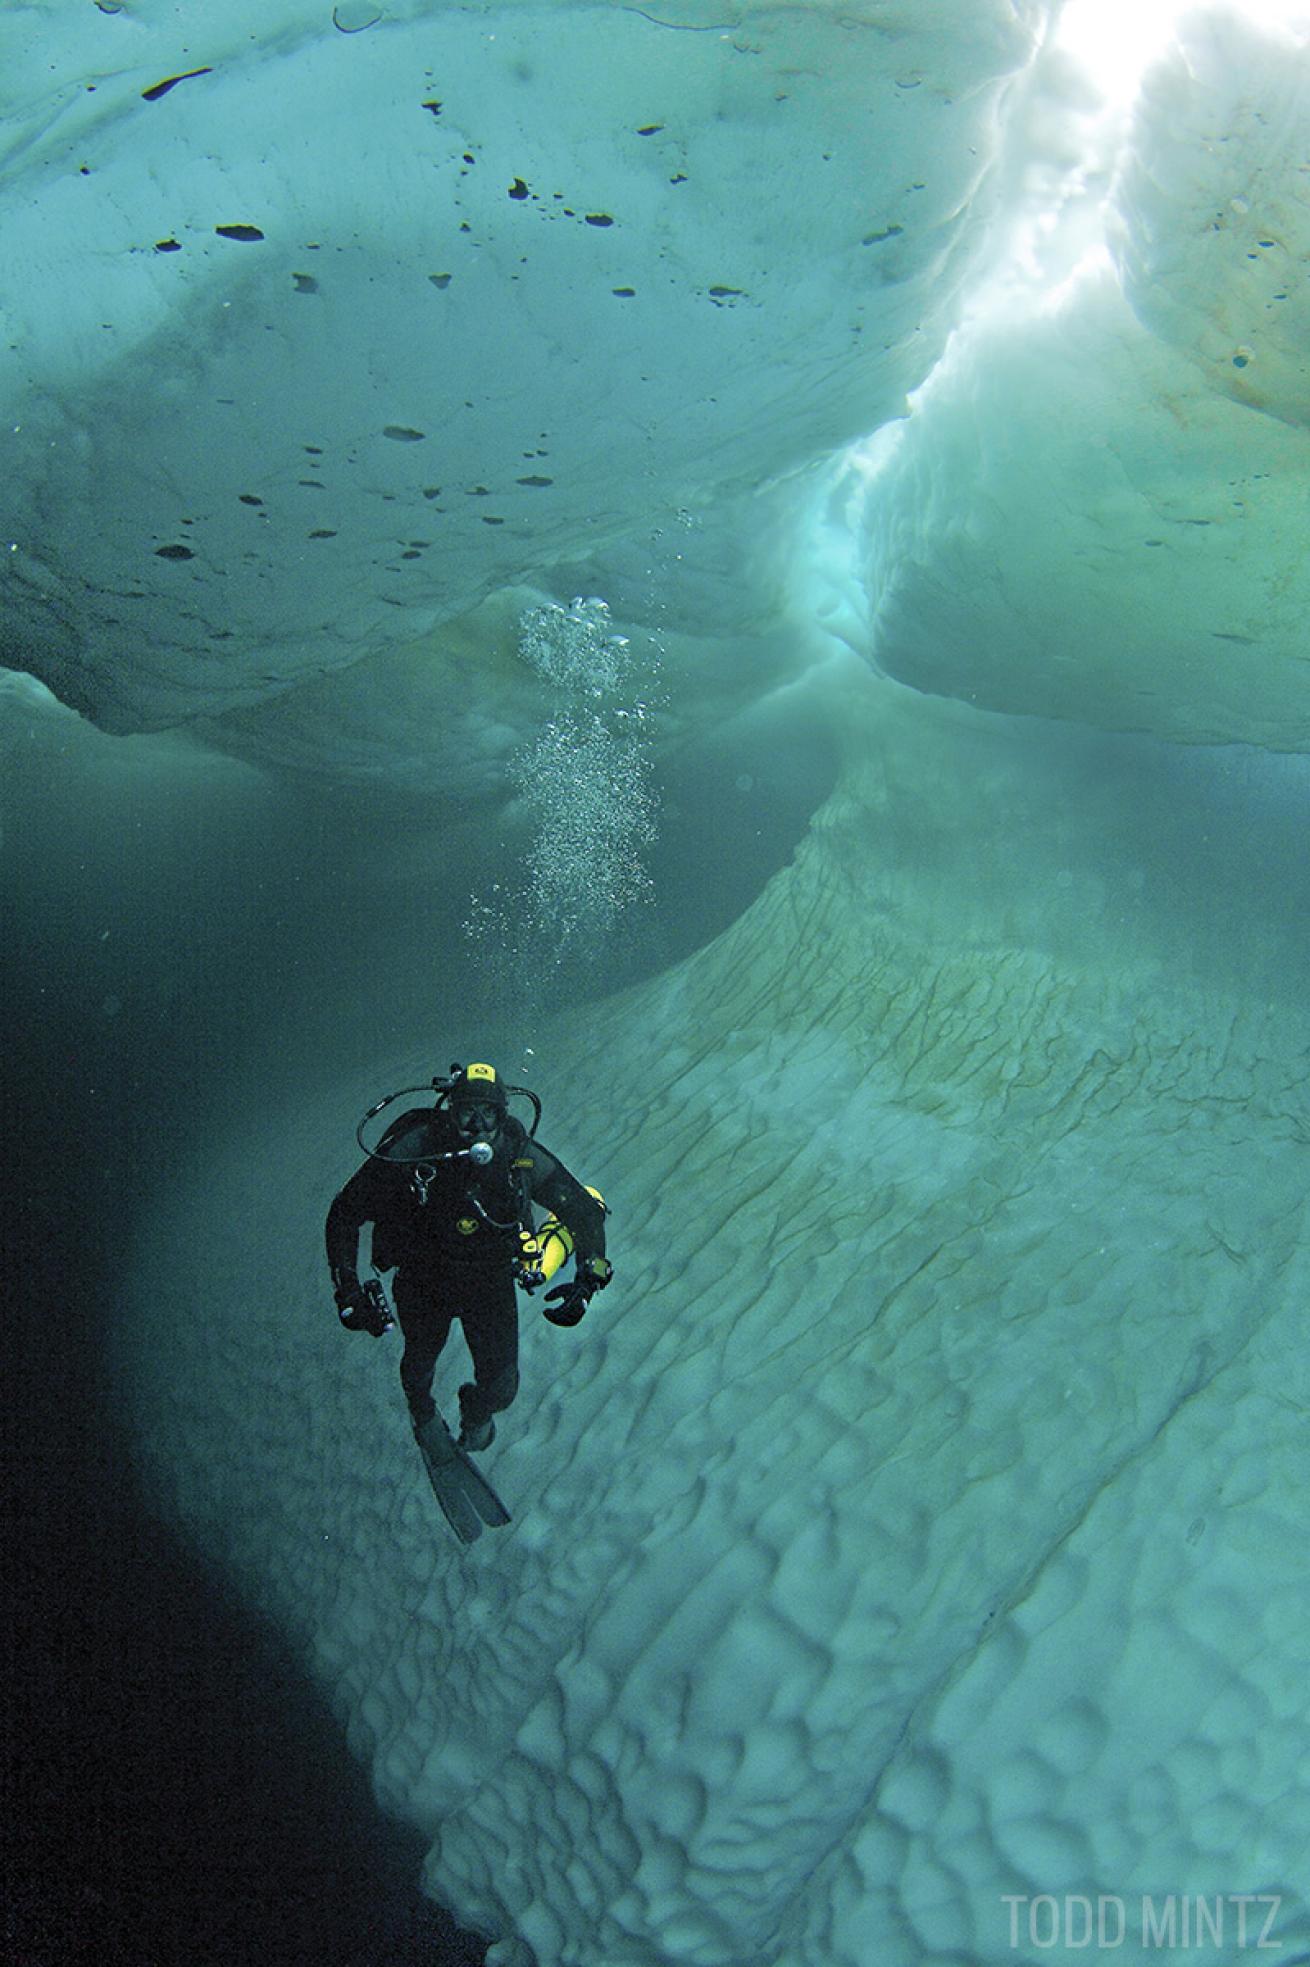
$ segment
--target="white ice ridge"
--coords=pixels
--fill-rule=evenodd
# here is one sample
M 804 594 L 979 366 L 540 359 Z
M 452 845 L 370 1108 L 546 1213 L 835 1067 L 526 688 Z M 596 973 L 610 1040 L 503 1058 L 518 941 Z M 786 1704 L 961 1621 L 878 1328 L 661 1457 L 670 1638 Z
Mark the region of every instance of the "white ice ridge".
M 1304 138 L 1310 87 L 1310 26 L 1274 35 L 1225 10 L 1185 20 L 1174 51 L 1148 72 L 1107 205 L 1116 265 L 1094 255 L 1053 294 L 1020 293 L 961 333 L 915 408 L 888 470 L 872 484 L 855 519 L 873 624 L 863 647 L 877 666 L 909 683 L 980 705 L 1210 742 L 1238 739 L 1298 749 L 1310 742 L 1303 658 L 1310 580 L 1304 548 L 1303 487 L 1309 467 L 1306 262 L 1310 229 Z
M 162 1202 L 132 1283 L 131 1392 L 157 1493 L 301 1644 L 388 1804 L 432 1835 L 431 1889 L 502 1945 L 495 1960 L 586 1967 L 1002 1967 L 1015 1902 L 1122 1901 L 1125 1962 L 1160 1957 L 1133 1927 L 1144 1899 L 1276 1895 L 1280 1945 L 1308 1947 L 1303 1636 L 1310 1609 L 1299 1527 L 1310 1372 L 1299 1333 L 1308 1259 L 1302 1150 L 1308 1030 L 1294 966 L 1253 1002 L 1223 981 L 1222 953 L 1249 925 L 1150 909 L 1152 882 L 1178 882 L 1166 834 L 1177 793 L 1118 837 L 1116 797 L 1018 729 L 862 682 L 841 707 L 855 762 L 796 857 L 732 931 L 671 974 L 554 1031 L 541 1048 L 549 1140 L 613 1201 L 616 1283 L 574 1333 L 526 1320 L 523 1392 L 489 1462 L 517 1520 L 463 1558 L 437 1523 L 404 1423 L 393 1350 L 340 1334 L 326 1302 L 318 1238 L 323 1203 L 349 1167 L 349 1123 L 379 1088 L 362 1080 L 219 1147 Z

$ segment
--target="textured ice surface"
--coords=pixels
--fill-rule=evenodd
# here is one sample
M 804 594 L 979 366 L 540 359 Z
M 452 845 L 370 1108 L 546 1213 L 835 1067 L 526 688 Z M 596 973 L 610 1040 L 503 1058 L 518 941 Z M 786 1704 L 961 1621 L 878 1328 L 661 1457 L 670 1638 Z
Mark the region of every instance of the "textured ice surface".
M 1310 605 L 1310 570 L 1304 550 L 1303 488 L 1310 465 L 1310 436 L 1212 391 L 1192 363 L 1142 329 L 1107 268 L 1081 277 L 1059 306 L 1028 321 L 981 326 L 941 365 L 885 470 L 855 504 L 872 619 L 863 642 L 877 665 L 907 682 L 975 704 L 1205 742 L 1235 739 L 1299 749 L 1310 743 L 1310 706 L 1304 686 L 1304 624 Z
M 144 728 L 257 704 L 414 640 L 501 589 L 624 543 L 689 503 L 723 509 L 898 413 L 941 349 L 962 280 L 985 246 L 1004 87 L 1028 60 L 1047 9 L 1039 0 L 941 0 L 928 14 L 882 4 L 786 6 L 388 5 L 365 32 L 340 32 L 327 5 L 215 9 L 148 0 L 113 13 L 52 3 L 12 9 L 1 27 L 7 131 L 3 529 L 9 642 L 60 696 L 114 729 Z
M 1303 137 L 1310 66 L 1308 34 L 1273 42 L 1224 12 L 1186 21 L 1180 48 L 1150 72 L 1110 196 L 1108 228 L 1124 283 L 1103 258 L 1026 312 L 1017 303 L 961 336 L 905 429 L 905 441 L 865 506 L 871 659 L 901 679 L 981 705 L 1211 742 L 1235 739 L 1304 749 L 1310 734 L 1303 680 L 1303 626 L 1310 599 L 1301 498 L 1308 467 L 1305 296 L 1299 273 L 1310 239 Z
M 1306 183 L 1305 130 L 1310 107 L 1310 51 L 1304 19 L 1296 32 L 1263 33 L 1238 16 L 1218 10 L 1189 21 L 1179 44 L 1150 72 L 1115 198 L 1119 221 L 1114 233 L 1129 298 L 1147 326 L 1184 352 L 1213 391 L 1302 428 L 1310 421 L 1310 306 L 1300 271 L 1310 244 L 1310 187 Z
M 431 1886 L 467 1920 L 527 1947 L 542 1967 L 868 1967 L 1010 1960 L 1008 1895 L 1280 1893 L 1280 1937 L 1304 1941 L 1301 1675 L 1306 1594 L 1296 1528 L 1306 1385 L 1298 1338 L 1304 1263 L 1302 932 L 1290 921 L 1256 998 L 1187 976 L 1185 901 L 1156 907 L 1076 769 L 1024 736 L 887 688 L 844 705 L 855 762 L 797 857 L 733 931 L 670 975 L 542 1040 L 550 1141 L 613 1199 L 616 1283 L 574 1333 L 526 1319 L 524 1391 L 489 1463 L 517 1521 L 464 1557 L 436 1523 L 404 1424 L 392 1349 L 340 1335 L 324 1298 L 318 1217 L 349 1161 L 349 1122 L 378 1088 L 360 1083 L 218 1149 L 171 1190 L 140 1260 L 135 1400 L 154 1476 L 188 1522 L 302 1643 L 386 1801 L 432 1834 Z M 1207 926 L 1202 901 L 1191 937 L 1199 966 L 1247 922 Z M 1173 850 L 1160 831 L 1137 849 L 1167 885 Z
M 888 418 L 923 380 L 1035 154 L 1006 148 L 1019 74 L 1046 10 L 989 0 L 924 7 L 389 7 L 179 9 L 10 8 L 0 26 L 7 107 L 4 654 L 117 728 L 226 714 L 225 739 L 259 756 L 483 796 L 540 717 L 542 681 L 515 658 L 517 619 L 549 595 L 602 594 L 665 649 L 674 740 L 810 668 L 813 623 L 946 704 L 861 673 L 810 681 L 850 746 L 845 777 L 790 866 L 717 943 L 623 999 L 501 1042 L 535 1046 L 551 1144 L 613 1200 L 617 1282 L 574 1333 L 527 1319 L 523 1393 L 490 1464 L 516 1522 L 464 1558 L 439 1525 L 405 1426 L 392 1345 L 341 1336 L 324 1292 L 321 1215 L 352 1161 L 350 1127 L 378 1091 L 497 1045 L 487 1028 L 440 1032 L 294 1103 L 240 1098 L 240 1121 L 166 1166 L 125 1295 L 124 1384 L 155 1493 L 299 1643 L 387 1802 L 431 1835 L 433 1890 L 538 1967 L 936 1967 L 1009 1961 L 1014 1903 L 1277 1894 L 1281 1943 L 1306 1948 L 1302 1577 L 1296 1475 L 1304 1429 L 1305 874 L 1271 819 L 1302 792 L 1230 754 L 1190 775 L 1171 751 L 1043 728 L 1041 715 L 1216 741 L 1303 745 L 1303 406 L 1297 290 L 1302 55 L 1209 27 L 1152 83 L 1120 180 L 1118 264 L 962 333 L 883 475 L 816 508 L 816 458 Z M 420 923 L 431 891 L 380 869 Z

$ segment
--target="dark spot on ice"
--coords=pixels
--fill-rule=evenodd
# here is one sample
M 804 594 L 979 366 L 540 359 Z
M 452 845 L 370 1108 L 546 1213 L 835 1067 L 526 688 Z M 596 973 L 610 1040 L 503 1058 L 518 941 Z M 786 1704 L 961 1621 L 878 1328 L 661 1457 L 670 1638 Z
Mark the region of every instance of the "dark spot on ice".
M 435 116 L 439 116 L 442 110 L 443 104 L 438 100 L 429 100 L 424 102 L 420 105 Z
M 215 226 L 216 233 L 223 237 L 242 242 L 261 242 L 265 236 L 259 228 L 248 224 L 233 224 Z
M 322 481 L 304 479 L 297 481 L 299 486 L 307 488 L 320 489 L 326 489 Z
M 903 232 L 903 227 L 899 224 L 892 224 L 884 229 L 864 236 L 861 242 L 865 247 L 880 243 L 899 235 Z
M 193 71 L 188 71 L 171 77 L 142 91 L 142 98 L 147 101 L 154 101 L 161 98 L 184 80 L 212 72 L 212 67 L 203 67 Z
M 517 200 L 526 200 L 530 195 L 529 188 L 526 182 L 520 177 L 516 177 L 508 192 L 509 198 Z
M 608 227 L 614 225 L 614 220 L 610 215 L 602 213 L 593 213 L 585 215 L 585 222 L 590 225 L 598 227 Z
M 505 523 L 503 519 L 504 518 L 486 515 L 482 515 L 482 523 L 494 526 L 499 526 Z
M 381 11 L 374 12 L 366 19 L 364 7 L 352 4 L 348 6 L 337 5 L 333 7 L 332 18 L 334 26 L 343 33 L 350 34 L 362 32 L 375 25 L 382 18 Z
M 421 558 L 421 552 L 412 549 L 402 552 L 401 557 L 402 560 L 412 561 Z
M 645 137 L 660 132 L 665 126 L 658 124 L 639 127 L 636 134 Z
M 173 560 L 188 560 L 195 557 L 192 549 L 184 545 L 178 544 L 168 544 L 155 550 L 158 557 Z
M 430 487 L 423 490 L 423 496 L 426 500 L 431 501 L 436 499 L 441 496 L 442 487 Z
M 447 288 L 451 282 L 453 276 L 449 273 L 440 273 L 428 275 L 431 283 L 440 290 Z
M 336 537 L 338 533 L 333 529 L 315 529 L 306 536 L 310 539 L 326 539 Z
M 303 273 L 293 272 L 296 293 L 314 294 L 319 291 L 318 280 L 314 277 Z
M 636 290 L 628 287 L 612 289 L 612 293 L 617 297 L 635 297 Z
M 554 483 L 553 478 L 540 475 L 529 475 L 518 479 L 517 483 L 524 486 L 538 488 L 547 487 Z
M 260 497 L 250 494 L 240 494 L 239 498 L 241 502 L 253 507 L 263 507 L 264 501 Z
M 669 182 L 672 184 L 677 184 L 688 181 L 685 173 L 679 173 L 670 178 Z
M 316 456 L 323 455 L 322 447 L 311 445 L 306 445 L 302 447 L 308 454 Z
M 156 242 L 155 251 L 162 253 L 170 253 L 182 250 L 181 245 L 174 239 L 170 238 Z
M 390 424 L 383 428 L 382 435 L 393 441 L 407 443 L 424 441 L 426 433 L 410 427 Z
M 465 488 L 467 496 L 481 497 L 490 495 L 489 489 L 483 485 L 478 485 L 471 488 Z
M 1232 365 L 1240 369 L 1248 365 L 1249 357 L 1241 354 L 1237 354 L 1232 359 Z

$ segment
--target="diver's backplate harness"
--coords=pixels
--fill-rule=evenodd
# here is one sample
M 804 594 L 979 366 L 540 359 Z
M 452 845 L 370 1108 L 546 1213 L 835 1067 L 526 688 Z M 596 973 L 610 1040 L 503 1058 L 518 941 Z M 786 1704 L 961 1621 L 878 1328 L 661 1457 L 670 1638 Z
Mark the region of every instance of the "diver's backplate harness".
M 435 1114 L 453 1111 L 455 1090 L 476 1092 L 482 1076 L 504 1089 L 499 1111 L 507 1116 L 510 1097 L 524 1098 L 532 1106 L 532 1123 L 523 1130 L 524 1144 L 535 1137 L 542 1113 L 541 1101 L 529 1088 L 504 1085 L 490 1069 L 476 1065 L 466 1068 L 455 1063 L 447 1075 L 435 1077 L 425 1085 L 404 1087 L 384 1096 L 365 1112 L 356 1128 L 356 1141 L 367 1158 L 410 1170 L 410 1184 L 421 1208 L 426 1205 L 439 1165 L 466 1160 L 474 1170 L 490 1168 L 497 1153 L 490 1140 L 478 1138 L 461 1147 L 437 1154 L 430 1151 L 412 1154 L 398 1151 L 404 1137 L 385 1130 L 374 1147 L 365 1138 L 365 1131 L 379 1114 L 403 1097 L 436 1092 L 434 1105 L 415 1116 L 416 1126 L 426 1132 Z M 550 1281 L 574 1252 L 574 1235 L 555 1212 L 534 1229 L 529 1181 L 530 1158 L 515 1158 L 510 1171 L 511 1198 L 517 1214 L 504 1222 L 491 1214 L 471 1183 L 464 1198 L 470 1215 L 457 1226 L 469 1234 L 477 1228 L 473 1216 L 488 1230 L 516 1238 L 512 1261 L 516 1283 L 530 1293 Z M 392 1322 L 381 1282 L 376 1279 L 364 1287 L 389 1326 Z M 606 1215 L 610 1212 L 599 1190 L 587 1184 L 587 1190 Z
M 356 1129 L 357 1144 L 369 1158 L 409 1169 L 411 1186 L 421 1207 L 427 1204 L 430 1187 L 441 1164 L 467 1160 L 475 1169 L 490 1167 L 496 1157 L 492 1142 L 479 1138 L 462 1147 L 438 1154 L 411 1155 L 395 1151 L 384 1134 L 375 1147 L 365 1139 L 365 1130 L 381 1111 L 406 1096 L 436 1092 L 436 1101 L 423 1117 L 425 1121 L 442 1111 L 451 1112 L 453 1091 L 470 1087 L 462 1066 L 455 1062 L 447 1075 L 434 1077 L 427 1085 L 400 1088 L 375 1103 L 362 1117 Z M 553 1218 L 539 1234 L 533 1230 L 529 1197 L 522 1171 L 517 1168 L 518 1213 L 507 1222 L 494 1217 L 472 1188 L 466 1197 L 469 1208 L 486 1228 L 506 1234 L 517 1233 L 521 1241 L 515 1264 L 519 1282 L 532 1290 L 560 1265 L 568 1251 L 562 1252 L 549 1271 L 543 1272 L 540 1259 L 547 1236 L 563 1229 Z M 525 1132 L 528 1139 L 534 1138 L 542 1115 L 541 1099 L 527 1087 L 505 1085 L 504 1091 L 507 1098 L 517 1096 L 531 1103 L 532 1119 Z
M 457 1087 L 468 1087 L 463 1068 L 456 1062 L 447 1075 L 434 1077 L 427 1085 L 401 1088 L 381 1098 L 362 1117 L 355 1132 L 358 1145 L 368 1157 L 393 1166 L 408 1166 L 411 1182 L 420 1204 L 424 1206 L 438 1165 L 466 1159 L 476 1167 L 489 1167 L 496 1153 L 490 1141 L 476 1138 L 470 1145 L 439 1154 L 427 1152 L 415 1156 L 397 1152 L 389 1145 L 385 1135 L 375 1148 L 364 1137 L 364 1130 L 377 1115 L 398 1100 L 410 1095 L 436 1091 L 437 1098 L 425 1119 L 451 1109 L 452 1094 Z M 542 1113 L 540 1098 L 526 1087 L 504 1086 L 505 1095 L 525 1098 L 533 1108 L 532 1124 L 526 1129 L 528 1139 L 534 1138 Z M 520 1227 L 518 1218 L 508 1223 L 495 1222 L 475 1200 L 473 1204 L 490 1227 L 508 1230 Z
M 467 1146 L 439 1154 L 408 1155 L 390 1150 L 385 1133 L 375 1148 L 364 1139 L 365 1128 L 386 1108 L 409 1095 L 436 1092 L 435 1104 L 421 1116 L 425 1122 L 434 1114 L 451 1108 L 453 1092 L 470 1084 L 461 1065 L 453 1063 L 447 1076 L 435 1077 L 427 1085 L 399 1088 L 374 1104 L 360 1120 L 355 1134 L 359 1147 L 369 1158 L 410 1169 L 410 1182 L 421 1206 L 425 1206 L 439 1164 L 466 1160 L 475 1168 L 490 1167 L 496 1152 L 489 1140 L 475 1139 Z M 510 1221 L 497 1221 L 474 1192 L 468 1195 L 468 1206 L 487 1228 L 504 1234 L 517 1233 L 518 1244 L 513 1261 L 517 1283 L 530 1293 L 552 1279 L 575 1249 L 572 1232 L 553 1212 L 539 1228 L 534 1228 L 525 1172 L 517 1168 L 519 1213 Z M 506 1098 L 517 1096 L 531 1103 L 532 1121 L 526 1129 L 526 1139 L 534 1139 L 542 1114 L 541 1100 L 528 1088 L 505 1085 Z M 588 1192 L 606 1209 L 601 1192 L 588 1185 Z

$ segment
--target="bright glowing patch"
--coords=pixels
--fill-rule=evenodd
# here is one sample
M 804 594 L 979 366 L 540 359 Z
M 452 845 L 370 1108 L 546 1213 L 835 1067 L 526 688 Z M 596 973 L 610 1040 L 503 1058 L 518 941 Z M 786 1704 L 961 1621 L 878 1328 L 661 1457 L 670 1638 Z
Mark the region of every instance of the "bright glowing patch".
M 1075 57 L 1110 103 L 1127 104 L 1135 96 L 1143 72 L 1170 41 L 1176 21 L 1193 7 L 1193 0 L 1070 0 L 1056 28 L 1055 42 Z M 1310 15 L 1306 0 L 1238 0 L 1231 11 L 1260 27 L 1310 31 Z

